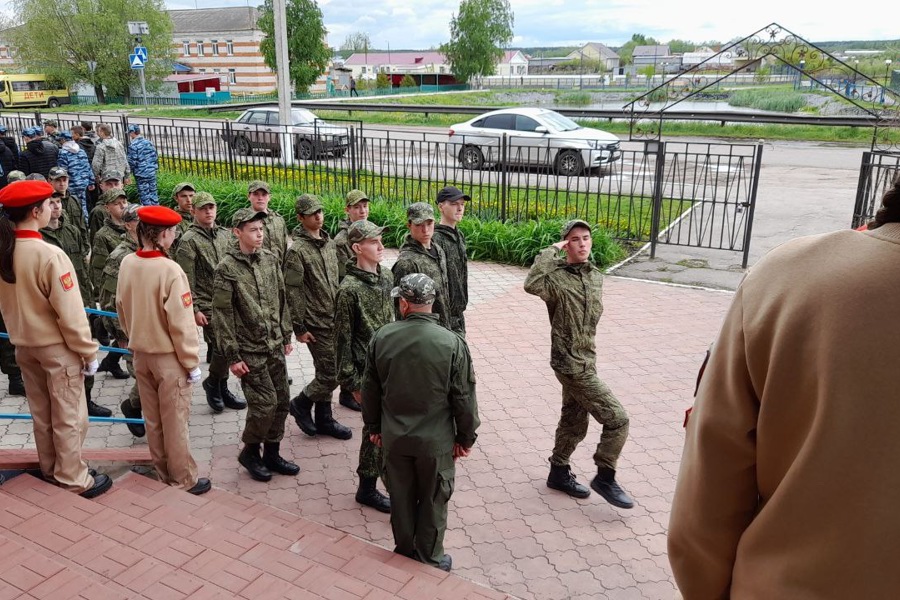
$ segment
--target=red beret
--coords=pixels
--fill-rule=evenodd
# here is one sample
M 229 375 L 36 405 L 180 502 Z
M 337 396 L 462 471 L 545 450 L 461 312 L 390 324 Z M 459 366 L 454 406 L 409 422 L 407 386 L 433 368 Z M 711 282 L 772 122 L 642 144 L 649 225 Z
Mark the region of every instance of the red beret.
M 167 207 L 161 206 L 146 206 L 137 209 L 138 215 L 140 221 L 149 225 L 165 227 L 171 227 L 176 225 L 183 219 L 177 212 Z
M 50 184 L 44 181 L 32 180 L 24 180 L 11 183 L 4 187 L 0 192 L 0 205 L 9 208 L 15 208 L 27 206 L 44 200 L 48 198 L 52 195 L 54 190 Z

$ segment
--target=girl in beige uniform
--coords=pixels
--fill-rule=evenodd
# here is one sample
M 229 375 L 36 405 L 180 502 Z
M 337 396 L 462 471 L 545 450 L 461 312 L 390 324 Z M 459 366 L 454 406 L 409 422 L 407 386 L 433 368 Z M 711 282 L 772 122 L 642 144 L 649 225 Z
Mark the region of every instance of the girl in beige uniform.
M 139 249 L 122 260 L 117 286 L 116 305 L 121 327 L 128 338 L 139 390 L 149 446 L 154 466 L 161 481 L 194 494 L 203 494 L 211 488 L 210 479 L 197 477 L 197 466 L 190 452 L 188 431 L 192 385 L 200 380 L 199 357 L 199 341 L 188 279 L 179 265 L 168 257 L 167 252 L 176 238 L 180 215 L 171 209 L 160 206 L 147 206 L 138 209 L 139 222 L 137 232 Z
M 41 471 L 46 479 L 88 498 L 96 497 L 109 489 L 113 481 L 105 474 L 92 474 L 80 454 L 88 426 L 87 411 L 83 384 L 84 376 L 96 373 L 98 365 L 96 358 L 98 344 L 92 340 L 73 264 L 62 250 L 43 241 L 39 230 L 47 226 L 51 215 L 48 201 L 54 189 L 44 181 L 20 181 L 8 185 L 0 191 L 0 307 L 12 342 L 16 347 L 16 360 L 21 369 L 31 412 Z

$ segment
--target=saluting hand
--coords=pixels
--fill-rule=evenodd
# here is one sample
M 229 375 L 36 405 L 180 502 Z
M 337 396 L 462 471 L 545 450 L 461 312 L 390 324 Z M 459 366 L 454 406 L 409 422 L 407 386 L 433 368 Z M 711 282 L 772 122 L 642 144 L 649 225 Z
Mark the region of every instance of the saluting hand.
M 244 361 L 240 361 L 229 366 L 230 370 L 233 375 L 240 378 L 249 373 L 249 367 Z
M 569 242 L 568 240 L 562 240 L 562 241 L 552 244 L 552 246 L 558 250 L 562 251 L 566 250 L 567 246 L 568 246 Z
M 197 326 L 204 327 L 209 324 L 208 318 L 201 312 L 197 311 L 195 314 L 195 322 Z

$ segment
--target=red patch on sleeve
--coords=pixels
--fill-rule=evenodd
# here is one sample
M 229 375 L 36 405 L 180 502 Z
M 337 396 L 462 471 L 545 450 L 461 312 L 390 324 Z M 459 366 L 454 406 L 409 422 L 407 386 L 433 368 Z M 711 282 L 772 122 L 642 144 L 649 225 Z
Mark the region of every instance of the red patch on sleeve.
M 64 291 L 69 291 L 75 287 L 75 283 L 71 272 L 68 272 L 60 277 L 60 280 L 63 287 Z
M 186 292 L 186 293 L 182 295 L 181 299 L 184 307 L 187 308 L 191 306 L 192 306 L 192 296 L 190 292 Z

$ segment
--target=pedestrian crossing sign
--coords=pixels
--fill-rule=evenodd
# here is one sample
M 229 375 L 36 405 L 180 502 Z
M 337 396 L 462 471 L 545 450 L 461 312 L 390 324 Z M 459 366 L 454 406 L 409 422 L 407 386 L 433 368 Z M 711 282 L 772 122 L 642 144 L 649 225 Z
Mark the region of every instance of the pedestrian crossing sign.
M 144 61 L 139 54 L 129 54 L 130 69 L 144 69 Z

